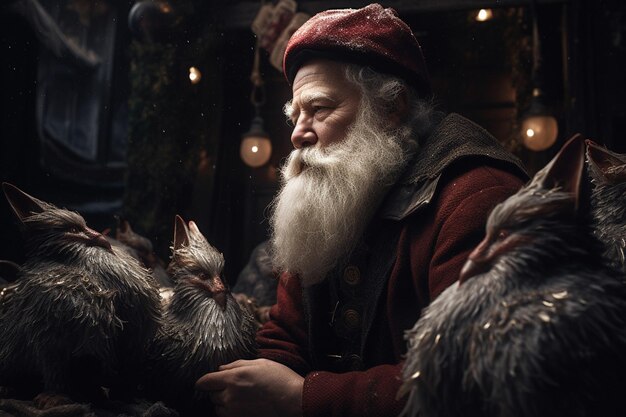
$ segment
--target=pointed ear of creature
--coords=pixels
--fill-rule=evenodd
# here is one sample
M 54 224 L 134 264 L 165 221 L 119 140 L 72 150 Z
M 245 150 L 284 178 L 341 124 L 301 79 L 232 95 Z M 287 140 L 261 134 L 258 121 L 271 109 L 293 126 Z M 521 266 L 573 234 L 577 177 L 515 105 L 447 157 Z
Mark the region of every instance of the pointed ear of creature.
M 590 140 L 588 138 L 585 142 L 587 146 L 587 156 L 590 164 L 592 164 L 597 168 L 595 171 L 602 179 L 608 183 L 615 184 L 621 183 L 626 181 L 626 156 L 614 153 Z
M 189 239 L 193 239 L 197 241 L 203 241 L 207 242 L 204 236 L 199 229 L 197 225 L 194 221 L 189 221 L 188 223 L 188 227 Z
M 543 177 L 542 184 L 544 188 L 549 189 L 558 187 L 564 192 L 571 194 L 575 200 L 575 207 L 578 211 L 580 198 L 585 157 L 585 145 L 582 135 L 578 134 L 569 139 L 566 143 L 545 168 L 545 176 Z
M 191 232 L 200 234 L 201 233 L 197 225 L 194 221 L 189 221 L 189 228 Z
M 45 209 L 46 203 L 39 200 L 20 190 L 20 189 L 9 183 L 3 182 L 2 187 L 5 195 L 14 213 L 22 223 L 29 217 L 35 214 L 42 213 Z
M 187 246 L 189 243 L 189 232 L 187 226 L 182 218 L 177 214 L 175 218 L 174 235 L 174 243 L 173 247 L 175 252 L 184 246 Z
M 120 216 L 115 216 L 115 217 L 117 221 L 116 236 L 115 234 L 116 239 L 122 242 L 127 243 L 129 233 L 128 232 L 130 226 L 128 222 Z
M 118 216 L 117 218 L 118 224 L 118 231 L 121 233 L 126 233 L 131 232 L 132 234 L 132 230 L 129 223 L 126 219 L 123 218 Z

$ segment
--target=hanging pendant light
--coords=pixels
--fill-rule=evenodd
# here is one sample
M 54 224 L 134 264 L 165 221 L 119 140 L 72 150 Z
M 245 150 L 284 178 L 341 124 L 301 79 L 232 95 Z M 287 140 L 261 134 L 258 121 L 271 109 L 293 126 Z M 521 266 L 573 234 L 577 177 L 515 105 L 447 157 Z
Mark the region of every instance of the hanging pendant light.
M 524 146 L 533 151 L 542 151 L 547 149 L 555 143 L 558 135 L 558 125 L 557 121 L 545 103 L 545 98 L 541 86 L 541 54 L 539 34 L 536 6 L 536 0 L 533 0 L 531 4 L 531 11 L 533 22 L 533 57 L 532 80 L 534 86 L 531 99 L 529 105 L 522 118 L 521 125 L 521 135 Z
M 264 127 L 264 123 L 262 118 L 259 114 L 259 107 L 255 105 L 255 117 L 252 119 L 250 129 L 242 135 L 242 141 L 240 147 L 240 155 L 245 164 L 254 168 L 262 166 L 268 162 L 271 156 L 272 147 L 270 138 Z
M 558 124 L 556 120 L 550 113 L 542 98 L 542 91 L 538 88 L 534 88 L 531 100 L 529 107 L 526 112 L 521 124 L 523 143 L 529 149 L 535 151 L 542 151 L 547 149 L 555 143 L 558 133 Z
M 251 167 L 256 168 L 265 165 L 271 157 L 272 147 L 269 135 L 264 128 L 264 122 L 261 116 L 261 107 L 265 100 L 265 94 L 262 80 L 259 68 L 259 47 L 258 41 L 255 50 L 255 55 L 251 77 L 253 88 L 251 93 L 250 100 L 254 108 L 254 116 L 251 122 L 249 130 L 242 135 L 242 139 L 240 147 L 240 155 L 245 164 Z

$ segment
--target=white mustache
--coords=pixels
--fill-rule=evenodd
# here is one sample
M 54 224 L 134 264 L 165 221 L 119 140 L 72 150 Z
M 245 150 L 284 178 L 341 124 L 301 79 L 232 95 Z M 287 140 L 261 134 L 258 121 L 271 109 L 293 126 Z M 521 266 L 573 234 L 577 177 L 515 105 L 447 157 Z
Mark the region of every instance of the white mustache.
M 342 152 L 340 144 L 322 149 L 317 147 L 309 147 L 301 149 L 296 149 L 291 152 L 283 168 L 283 179 L 288 180 L 299 175 L 307 169 L 312 168 L 323 170 L 340 163 L 344 160 L 343 155 L 347 152 Z

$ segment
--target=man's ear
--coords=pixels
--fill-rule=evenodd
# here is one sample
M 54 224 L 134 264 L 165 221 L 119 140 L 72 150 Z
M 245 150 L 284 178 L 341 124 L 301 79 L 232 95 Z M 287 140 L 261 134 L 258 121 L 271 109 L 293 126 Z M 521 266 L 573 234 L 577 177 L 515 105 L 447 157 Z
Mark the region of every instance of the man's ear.
M 409 107 L 409 98 L 406 90 L 404 88 L 398 95 L 395 100 L 388 112 L 388 119 L 393 128 L 399 127 L 406 119 L 408 115 Z

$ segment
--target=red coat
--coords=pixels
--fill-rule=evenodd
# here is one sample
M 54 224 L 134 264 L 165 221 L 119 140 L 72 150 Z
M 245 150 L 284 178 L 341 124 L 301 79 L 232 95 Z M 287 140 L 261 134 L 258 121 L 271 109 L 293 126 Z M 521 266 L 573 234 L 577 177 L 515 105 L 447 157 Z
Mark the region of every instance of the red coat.
M 297 277 L 281 276 L 277 292 L 277 303 L 270 312 L 271 319 L 257 334 L 261 356 L 285 364 L 305 377 L 303 393 L 303 411 L 305 416 L 393 416 L 401 412 L 405 399 L 397 399 L 403 355 L 407 350 L 403 332 L 412 327 L 425 306 L 456 280 L 467 256 L 483 237 L 486 219 L 494 206 L 516 192 L 523 184 L 525 176 L 514 163 L 504 162 L 489 151 L 481 155 L 454 157 L 429 179 L 418 178 L 407 186 L 394 190 L 373 221 L 362 251 L 364 255 L 357 253 L 325 283 L 320 286 L 303 292 Z M 468 127 L 465 119 L 456 121 Z

